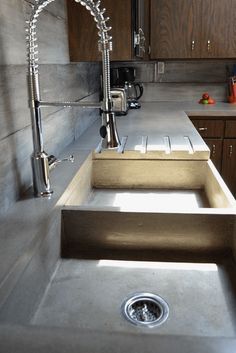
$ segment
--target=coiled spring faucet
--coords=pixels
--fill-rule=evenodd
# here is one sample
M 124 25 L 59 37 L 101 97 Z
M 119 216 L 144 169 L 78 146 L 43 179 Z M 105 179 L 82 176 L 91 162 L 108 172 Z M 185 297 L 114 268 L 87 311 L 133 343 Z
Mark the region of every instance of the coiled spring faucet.
M 112 49 L 112 37 L 107 33 L 112 29 L 106 25 L 109 18 L 104 18 L 105 9 L 100 9 L 101 1 L 99 0 L 95 1 L 91 0 L 74 0 L 87 8 L 94 18 L 98 29 L 98 48 L 102 55 L 103 85 L 103 101 L 97 104 L 74 102 L 47 102 L 41 100 L 39 78 L 38 51 L 38 47 L 36 34 L 38 18 L 43 9 L 56 0 L 35 0 L 30 18 L 27 22 L 27 27 L 28 67 L 29 101 L 31 115 L 33 135 L 33 149 L 32 159 L 33 177 L 34 191 L 36 196 L 50 196 L 53 192 L 50 185 L 49 172 L 50 159 L 55 165 L 57 160 L 48 155 L 44 150 L 41 113 L 41 107 L 50 106 L 59 106 L 68 107 L 75 106 L 90 107 L 88 108 L 96 107 L 100 108 L 102 113 L 102 125 L 100 132 L 102 139 L 102 144 L 104 148 L 116 148 L 120 146 L 120 143 L 115 120 L 115 115 L 112 109 L 112 104 L 110 88 L 110 62 L 109 53 Z

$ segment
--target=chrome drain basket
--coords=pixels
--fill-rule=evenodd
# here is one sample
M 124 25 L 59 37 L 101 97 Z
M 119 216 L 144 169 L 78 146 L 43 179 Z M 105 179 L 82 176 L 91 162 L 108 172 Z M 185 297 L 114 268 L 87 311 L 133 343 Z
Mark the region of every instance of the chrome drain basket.
M 127 320 L 133 324 L 140 326 L 144 326 L 149 327 L 158 326 L 165 322 L 168 317 L 169 313 L 169 308 L 167 303 L 160 297 L 154 294 L 150 293 L 138 293 L 131 296 L 123 303 L 122 308 L 122 312 L 124 316 Z

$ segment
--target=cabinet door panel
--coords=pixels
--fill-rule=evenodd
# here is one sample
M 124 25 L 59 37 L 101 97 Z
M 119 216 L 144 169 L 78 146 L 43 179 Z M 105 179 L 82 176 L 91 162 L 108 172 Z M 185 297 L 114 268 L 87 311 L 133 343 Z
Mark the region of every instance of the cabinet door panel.
M 204 0 L 202 3 L 202 52 L 202 58 L 236 58 L 236 0 Z
M 236 195 L 236 139 L 226 139 L 224 140 L 223 149 L 222 172 L 222 176 L 227 185 L 235 197 Z
M 223 139 L 208 139 L 208 138 L 204 140 L 208 146 L 210 150 L 210 158 L 219 172 L 221 172 L 222 154 Z
M 236 138 L 236 121 L 228 121 L 230 120 L 226 121 L 225 136 L 225 137 L 232 138 Z
M 151 39 L 151 59 L 164 58 L 196 58 L 200 57 L 201 51 L 201 44 L 199 39 L 201 35 L 198 31 L 201 31 L 201 1 L 197 0 L 151 0 L 151 31 L 150 35 Z
M 98 29 L 96 28 L 96 24 L 93 18 L 85 8 L 73 0 L 67 0 L 68 18 L 68 28 L 70 55 L 70 59 L 75 62 L 80 61 L 96 61 L 101 60 L 101 55 L 98 50 Z M 111 34 L 113 38 L 113 50 L 111 53 L 111 60 L 132 60 L 132 35 L 131 30 L 132 26 L 131 5 L 131 0 L 121 0 L 117 1 L 109 0 L 103 0 L 101 6 L 105 7 L 106 11 L 105 15 L 111 18 L 107 25 L 112 27 Z
M 134 43 L 135 45 L 135 56 L 139 59 L 143 59 L 148 60 L 149 58 L 149 29 L 150 7 L 149 0 L 133 0 L 132 6 L 133 4 L 133 6 L 132 10 L 134 19 L 134 28 L 136 36 L 138 36 L 137 41 L 138 39 L 138 43 Z

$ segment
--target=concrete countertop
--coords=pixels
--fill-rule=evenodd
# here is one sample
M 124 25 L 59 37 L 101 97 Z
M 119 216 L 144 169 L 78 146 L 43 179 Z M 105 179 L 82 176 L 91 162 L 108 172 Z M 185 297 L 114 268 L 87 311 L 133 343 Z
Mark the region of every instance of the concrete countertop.
M 137 152 L 140 159 L 140 151 L 143 158 L 182 159 L 209 159 L 209 150 L 183 110 L 171 104 L 149 103 L 143 103 L 141 109 L 135 110 L 130 110 L 127 116 L 117 118 L 117 125 L 120 137 L 127 136 L 127 141 L 125 146 L 123 159 L 127 154 L 128 158 L 133 156 L 133 151 Z
M 0 327 L 0 345 L 1 353 L 43 353 L 47 352 L 54 353 L 144 353 L 234 353 L 236 350 L 236 340 L 228 338 L 212 338 L 207 337 L 203 338 L 188 336 L 158 336 L 151 334 L 122 334 L 111 332 L 108 328 L 108 333 L 96 331 L 54 328 L 54 329 L 39 327 L 26 327 L 18 326 L 12 327 L 8 326 Z
M 196 102 L 185 101 L 173 102 L 168 102 L 162 101 L 164 102 L 148 102 L 150 103 L 141 102 L 143 108 L 147 105 L 152 104 L 157 106 L 159 111 L 168 111 L 170 110 L 174 112 L 184 112 L 190 116 L 196 115 L 197 116 L 203 116 L 208 117 L 212 116 L 227 117 L 231 116 L 236 117 L 236 104 L 231 104 L 223 102 L 216 102 L 216 104 L 200 104 Z
M 32 189 L 24 199 L 18 201 L 0 221 L 0 307 L 5 303 L 34 255 L 45 240 L 46 232 L 59 218 L 61 208 L 65 203 L 68 196 L 64 192 L 74 176 L 88 155 L 99 143 L 100 139 L 98 133 L 101 121 L 97 121 L 84 133 L 78 141 L 68 147 L 62 155 L 74 154 L 76 162 L 72 165 L 62 164 L 51 172 L 51 181 L 54 192 L 52 199 L 36 199 L 32 197 Z M 142 103 L 142 109 L 130 111 L 127 116 L 118 117 L 117 124 L 120 136 L 130 136 L 130 149 L 138 136 L 149 136 L 149 142 L 155 139 L 158 134 L 171 136 L 175 137 L 176 127 L 182 135 L 191 137 L 200 150 L 207 152 L 205 144 L 186 115 L 230 117 L 236 116 L 236 107 L 225 103 L 219 103 L 213 106 L 204 106 L 182 102 L 168 102 L 154 103 Z M 91 345 L 96 348 L 94 352 L 103 352 L 110 351 L 109 341 L 114 352 L 120 352 L 119 341 L 124 346 L 126 340 L 131 342 L 126 344 L 130 351 L 137 351 L 136 346 L 133 350 L 133 337 L 110 337 L 105 350 L 105 338 L 100 339 L 97 333 L 91 334 L 72 332 L 62 335 L 58 329 L 48 333 L 44 329 L 36 330 L 21 323 L 20 326 L 12 325 L 5 325 L 3 321 L 0 325 L 0 351 L 4 353 L 13 352 L 41 352 L 45 351 L 45 346 L 37 345 L 37 338 L 41 343 L 46 338 L 45 342 L 50 348 L 50 352 L 63 352 L 66 345 L 58 344 L 52 349 L 54 336 L 57 342 L 68 341 L 76 352 L 91 352 Z M 236 350 L 236 340 L 219 339 L 215 340 L 211 338 L 203 340 L 198 338 L 170 337 L 159 337 L 157 347 L 153 336 L 153 344 L 147 343 L 151 340 L 149 336 L 143 336 L 138 345 L 144 352 L 176 352 L 187 353 L 191 352 L 206 353 L 231 353 Z M 99 349 L 96 339 L 103 342 L 103 349 Z M 84 345 L 82 336 L 90 345 Z M 74 344 L 82 350 L 75 350 Z
M 121 142 L 125 144 L 121 154 L 111 151 L 103 151 L 95 157 L 100 158 L 124 158 L 181 159 L 209 159 L 210 153 L 208 148 L 191 122 L 188 117 L 199 116 L 203 118 L 226 118 L 230 119 L 236 116 L 236 106 L 228 103 L 218 103 L 214 105 L 202 105 L 197 103 L 183 102 L 151 102 L 142 104 L 141 109 L 134 110 L 130 110 L 127 116 L 117 117 L 117 125 Z

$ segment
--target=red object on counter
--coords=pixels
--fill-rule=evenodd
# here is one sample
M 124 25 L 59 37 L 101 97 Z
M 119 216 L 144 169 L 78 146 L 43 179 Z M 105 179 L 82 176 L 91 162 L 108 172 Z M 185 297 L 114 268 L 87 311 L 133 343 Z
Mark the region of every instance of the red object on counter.
M 229 84 L 228 82 L 229 88 L 229 96 L 226 98 L 228 98 L 228 102 L 232 104 L 232 103 L 236 103 L 236 77 L 234 76 L 230 77 L 229 78 Z
M 210 97 L 211 96 L 207 93 L 203 93 L 202 96 L 203 97 L 199 100 L 199 104 L 214 104 L 216 103 L 214 99 Z
M 230 96 L 228 96 L 228 103 L 234 104 L 235 102 L 236 104 L 236 97 L 232 95 Z

